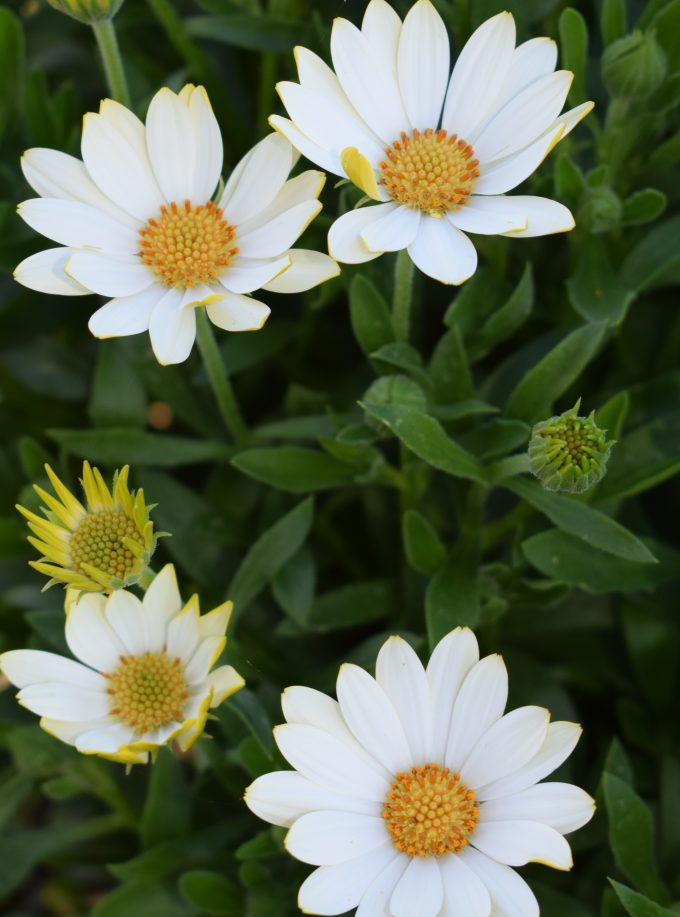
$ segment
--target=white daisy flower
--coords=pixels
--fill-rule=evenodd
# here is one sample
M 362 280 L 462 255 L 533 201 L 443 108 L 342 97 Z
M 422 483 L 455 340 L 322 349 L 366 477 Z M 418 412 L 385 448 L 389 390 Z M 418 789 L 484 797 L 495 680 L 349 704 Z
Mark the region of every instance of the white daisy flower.
M 145 126 L 129 109 L 107 98 L 98 112 L 85 115 L 81 148 L 83 161 L 51 149 L 30 149 L 21 161 L 27 181 L 42 197 L 19 204 L 18 212 L 32 228 L 61 245 L 28 257 L 16 268 L 15 279 L 35 291 L 73 296 L 94 293 L 113 298 L 90 317 L 89 328 L 100 339 L 149 331 L 154 354 L 162 365 L 184 361 L 190 353 L 196 334 L 195 306 L 205 306 L 211 322 L 230 332 L 260 329 L 271 311 L 264 303 L 247 295 L 260 288 L 277 293 L 300 293 L 340 273 L 335 261 L 320 253 L 291 247 L 322 207 L 317 199 L 326 178 L 322 172 L 308 171 L 287 180 L 298 155 L 283 137 L 274 133 L 261 141 L 238 163 L 216 201 L 211 200 L 222 172 L 223 152 L 220 131 L 204 88 L 186 85 L 178 95 L 163 87 L 150 102 Z
M 257 779 L 246 791 L 246 803 L 260 818 L 290 829 L 284 841 L 290 854 L 318 867 L 301 886 L 298 905 L 305 914 L 338 915 L 357 907 L 357 917 L 536 917 L 540 912 L 533 893 L 512 867 L 535 861 L 566 871 L 572 867 L 571 850 L 563 836 L 591 820 L 595 801 L 578 787 L 563 783 L 538 783 L 568 757 L 580 737 L 580 726 L 566 722 L 550 723 L 548 710 L 528 705 L 503 715 L 508 693 L 507 673 L 500 655 L 480 659 L 476 638 L 468 628 L 458 628 L 439 642 L 425 671 L 413 649 L 402 638 L 390 637 L 378 654 L 375 679 L 357 665 L 342 665 L 337 682 L 338 702 L 313 689 L 292 686 L 283 693 L 282 706 L 287 723 L 274 729 L 278 748 L 295 770 L 267 774 Z
M 19 689 L 18 703 L 40 716 L 42 729 L 80 751 L 129 764 L 145 763 L 158 748 L 175 740 L 186 751 L 203 732 L 208 712 L 245 684 L 242 678 L 229 664 L 210 671 L 227 642 L 225 634 L 233 605 L 228 602 L 201 617 L 197 595 L 182 605 L 173 565 L 169 564 L 153 580 L 142 600 L 127 591 L 119 589 L 108 598 L 99 594 L 83 594 L 67 614 L 65 632 L 68 647 L 80 663 L 53 653 L 35 650 L 12 650 L 0 655 L 0 670 Z
M 488 20 L 478 28 L 461 51 L 450 78 L 450 49 L 445 25 L 430 0 L 418 0 L 403 21 L 385 0 L 370 0 L 360 29 L 341 17 L 334 21 L 331 39 L 332 70 L 317 56 L 301 46 L 295 49 L 300 83 L 284 82 L 276 86 L 291 120 L 273 115 L 269 121 L 307 157 L 327 171 L 348 178 L 379 204 L 354 210 L 337 219 L 329 232 L 329 252 L 340 262 L 361 263 L 387 252 L 406 249 L 419 270 L 445 283 L 460 284 L 474 273 L 477 263 L 476 249 L 465 233 L 496 234 L 529 237 L 571 230 L 575 224 L 571 213 L 561 203 L 535 196 L 505 196 L 531 174 L 555 145 L 594 107 L 591 101 L 560 115 L 574 75 L 568 71 L 555 71 L 557 51 L 554 41 L 538 37 L 515 47 L 515 22 L 507 11 Z

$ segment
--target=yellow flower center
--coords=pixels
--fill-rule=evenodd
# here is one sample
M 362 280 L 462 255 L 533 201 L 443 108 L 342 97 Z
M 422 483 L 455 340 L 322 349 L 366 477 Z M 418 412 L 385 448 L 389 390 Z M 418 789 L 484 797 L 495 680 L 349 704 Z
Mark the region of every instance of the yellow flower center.
M 165 651 L 155 653 L 147 652 L 139 656 L 122 656 L 117 671 L 108 676 L 109 684 L 108 692 L 111 698 L 111 714 L 140 735 L 159 728 L 169 723 L 182 720 L 184 708 L 189 694 L 180 658 L 171 658 Z
M 381 181 L 395 201 L 435 216 L 442 216 L 444 212 L 459 209 L 466 201 L 479 174 L 478 160 L 474 159 L 472 146 L 455 135 L 449 136 L 445 130 L 428 129 L 422 133 L 415 129 L 410 136 L 404 132 L 385 151 L 388 158 L 380 163 Z
M 122 541 L 126 538 L 132 539 L 141 545 L 142 541 L 135 520 L 121 510 L 104 510 L 94 513 L 88 513 L 73 532 L 71 538 L 71 555 L 75 568 L 84 573 L 83 563 L 92 566 L 112 577 L 124 580 L 127 574 L 138 572 L 141 563 L 139 559 Z
M 479 813 L 475 796 L 461 780 L 459 773 L 452 774 L 448 768 L 441 768 L 436 764 L 430 764 L 404 772 L 397 773 L 383 808 L 383 816 L 396 848 L 413 857 L 441 856 L 447 853 L 458 853 L 465 847 L 477 824 Z
M 193 207 L 188 199 L 182 207 L 173 202 L 168 207 L 162 206 L 159 216 L 150 219 L 140 231 L 141 241 L 140 255 L 144 263 L 150 267 L 164 284 L 170 287 L 185 288 L 214 281 L 228 267 L 240 249 L 232 244 L 236 228 L 224 219 L 222 210 L 211 203 Z

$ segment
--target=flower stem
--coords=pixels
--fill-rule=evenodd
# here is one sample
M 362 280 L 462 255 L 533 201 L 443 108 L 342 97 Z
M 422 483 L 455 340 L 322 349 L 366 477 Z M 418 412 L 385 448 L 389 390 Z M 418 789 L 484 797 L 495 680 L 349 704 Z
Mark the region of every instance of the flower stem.
M 113 20 L 109 19 L 91 23 L 97 43 L 106 76 L 107 83 L 113 99 L 129 108 L 130 104 L 130 96 L 122 59 L 119 48 Z
M 248 437 L 248 431 L 243 419 L 223 364 L 221 355 L 208 317 L 203 308 L 198 308 L 197 313 L 197 342 L 217 403 L 221 415 L 228 430 L 237 444 L 242 444 Z
M 403 250 L 397 254 L 394 273 L 394 284 L 392 314 L 392 321 L 396 340 L 404 342 L 408 341 L 410 332 L 410 316 L 412 301 L 414 269 L 414 265 L 407 251 Z

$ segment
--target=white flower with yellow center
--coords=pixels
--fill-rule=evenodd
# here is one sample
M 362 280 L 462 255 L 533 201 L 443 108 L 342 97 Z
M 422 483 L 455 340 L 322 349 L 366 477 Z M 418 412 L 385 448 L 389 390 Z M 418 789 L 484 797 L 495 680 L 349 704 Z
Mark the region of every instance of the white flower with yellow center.
M 80 663 L 53 653 L 34 650 L 12 650 L 0 655 L 0 671 L 20 689 L 17 698 L 20 704 L 40 716 L 42 729 L 86 754 L 92 754 L 129 764 L 146 763 L 155 750 L 175 740 L 186 751 L 203 732 L 208 711 L 243 686 L 244 681 L 229 664 L 210 671 L 227 642 L 225 635 L 232 607 L 229 601 L 201 617 L 196 595 L 183 605 L 172 564 L 165 566 L 152 582 L 142 600 L 122 589 L 107 597 L 84 593 L 67 614 L 65 633 L 69 648 Z
M 337 682 L 338 702 L 313 689 L 292 686 L 283 693 L 282 706 L 287 723 L 274 730 L 279 749 L 295 770 L 267 774 L 257 779 L 246 792 L 246 803 L 260 818 L 290 829 L 284 842 L 291 855 L 318 867 L 301 886 L 298 903 L 304 913 L 335 916 L 357 907 L 357 917 L 538 917 L 539 909 L 533 893 L 512 867 L 535 861 L 566 871 L 572 867 L 571 851 L 564 835 L 587 823 L 595 810 L 592 798 L 576 786 L 563 783 L 538 783 L 568 758 L 581 733 L 578 724 L 550 721 L 548 710 L 530 705 L 504 714 L 508 690 L 507 671 L 497 654 L 480 660 L 477 642 L 471 630 L 458 628 L 438 643 L 425 670 L 411 647 L 402 638 L 389 638 L 378 655 L 375 679 L 356 665 L 342 665 Z
M 328 255 L 291 247 L 322 207 L 317 199 L 326 177 L 314 169 L 287 179 L 298 155 L 282 135 L 267 135 L 238 163 L 215 202 L 211 199 L 220 179 L 223 161 L 222 137 L 204 88 L 186 85 L 178 95 L 164 87 L 151 100 L 145 124 L 123 106 L 109 99 L 102 101 L 99 112 L 85 115 L 81 148 L 83 161 L 51 149 L 30 149 L 21 160 L 26 179 L 42 197 L 19 204 L 18 213 L 34 229 L 61 245 L 29 257 L 17 267 L 14 278 L 27 287 L 42 292 L 67 295 L 95 293 L 113 298 L 90 317 L 89 328 L 96 337 L 104 338 L 149 332 L 154 353 L 161 364 L 182 362 L 189 356 L 196 334 L 195 308 L 204 306 L 212 323 L 230 332 L 260 329 L 271 311 L 264 303 L 247 295 L 260 288 L 281 294 L 304 291 L 338 274 L 338 266 Z
M 536 169 L 549 152 L 592 108 L 590 101 L 561 115 L 573 75 L 563 70 L 555 72 L 557 52 L 554 41 L 538 37 L 515 47 L 515 24 L 511 13 L 502 13 L 481 24 L 461 51 L 451 75 L 449 41 L 444 23 L 430 0 L 418 0 L 403 22 L 385 0 L 370 0 L 360 29 L 341 17 L 334 21 L 331 39 L 332 71 L 319 57 L 303 47 L 295 49 L 300 83 L 282 82 L 277 88 L 291 120 L 273 115 L 269 121 L 308 158 L 329 172 L 349 178 L 379 205 L 356 209 L 338 218 L 329 232 L 329 251 L 340 262 L 361 263 L 387 252 L 405 249 L 421 271 L 445 283 L 460 284 L 476 270 L 477 252 L 465 232 L 530 237 L 571 230 L 574 225 L 572 214 L 561 203 L 535 196 L 505 196 Z

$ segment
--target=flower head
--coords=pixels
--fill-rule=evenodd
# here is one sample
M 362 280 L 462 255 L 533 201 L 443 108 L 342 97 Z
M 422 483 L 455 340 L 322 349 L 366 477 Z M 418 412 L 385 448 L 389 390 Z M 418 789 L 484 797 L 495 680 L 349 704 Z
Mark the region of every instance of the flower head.
M 34 484 L 34 489 L 43 502 L 44 518 L 19 505 L 17 509 L 24 515 L 33 534 L 27 539 L 43 556 L 40 560 L 29 562 L 35 569 L 51 578 L 47 586 L 60 582 L 78 591 L 108 592 L 137 582 L 146 568 L 155 548 L 158 536 L 149 517 L 150 509 L 145 502 L 143 490 L 131 491 L 128 486 L 129 465 L 115 472 L 110 491 L 98 469 L 84 461 L 82 482 L 85 499 L 85 506 L 72 494 L 49 466 L 45 466 L 56 497 Z
M 83 753 L 96 755 L 129 764 L 146 763 L 155 750 L 175 740 L 186 751 L 203 732 L 208 711 L 244 685 L 242 677 L 229 665 L 210 670 L 226 644 L 226 631 L 232 607 L 229 601 L 201 617 L 196 595 L 183 606 L 172 565 L 167 565 L 154 579 L 142 600 L 122 589 L 109 596 L 86 594 L 73 605 L 66 619 L 66 641 L 78 662 L 52 653 L 35 650 L 13 650 L 0 655 L 0 669 L 20 690 L 16 698 L 22 705 L 41 717 L 41 728 Z
M 511 13 L 501 13 L 480 25 L 462 50 L 451 75 L 449 41 L 444 23 L 430 0 L 417 0 L 403 21 L 385 0 L 370 0 L 360 29 L 341 17 L 334 22 L 330 46 L 335 73 L 319 57 L 303 47 L 295 49 L 300 83 L 282 82 L 277 88 L 291 120 L 273 115 L 269 122 L 306 156 L 326 170 L 350 179 L 379 205 L 356 209 L 338 218 L 329 232 L 329 250 L 337 260 L 352 263 L 367 262 L 383 253 L 407 248 L 414 263 L 425 273 L 445 283 L 460 284 L 476 270 L 477 252 L 465 233 L 513 235 L 521 238 L 571 230 L 574 218 L 564 205 L 543 197 L 505 195 L 531 175 L 551 149 L 593 108 L 590 101 L 560 115 L 573 78 L 569 71 L 555 71 L 557 51 L 554 41 L 537 37 L 515 47 L 515 24 Z
M 582 493 L 604 477 L 614 441 L 607 440 L 605 431 L 596 426 L 594 410 L 588 417 L 579 416 L 580 398 L 573 408 L 560 415 L 538 423 L 534 426 L 529 446 L 530 469 L 547 490 Z
M 394 917 L 438 917 L 443 913 L 479 917 L 511 912 L 518 917 L 538 917 L 538 905 L 527 884 L 510 868 L 536 861 L 567 871 L 573 864 L 566 835 L 592 818 L 594 801 L 575 785 L 540 782 L 569 756 L 580 736 L 580 727 L 570 722 L 551 723 L 548 710 L 528 705 L 503 715 L 508 693 L 507 671 L 499 655 L 479 659 L 478 643 L 470 629 L 458 628 L 438 643 L 425 670 L 411 647 L 400 638 L 389 638 L 378 654 L 375 679 L 356 665 L 342 665 L 337 682 L 337 701 L 305 687 L 287 688 L 281 700 L 287 723 L 274 730 L 279 749 L 295 770 L 267 774 L 257 779 L 246 792 L 246 804 L 261 818 L 290 829 L 284 841 L 290 854 L 317 867 L 300 889 L 299 908 L 309 914 L 337 915 L 358 906 L 357 915 L 379 914 Z
M 88 24 L 113 18 L 120 8 L 125 0 L 48 0 L 49 5 L 58 11 L 65 13 L 81 22 Z
M 162 365 L 187 359 L 196 337 L 196 308 L 205 307 L 211 322 L 228 331 L 247 331 L 262 327 L 271 309 L 249 294 L 258 289 L 289 293 L 304 291 L 338 274 L 337 264 L 325 254 L 291 247 L 321 209 L 318 197 L 326 176 L 314 169 L 287 179 L 297 157 L 288 141 L 277 133 L 267 136 L 242 159 L 213 201 L 223 165 L 222 138 L 204 88 L 186 85 L 178 95 L 164 87 L 151 100 L 145 124 L 123 106 L 109 99 L 102 101 L 99 112 L 85 115 L 81 148 L 83 161 L 50 149 L 30 149 L 21 160 L 26 179 L 42 197 L 22 202 L 18 212 L 30 226 L 61 245 L 29 257 L 15 271 L 16 280 L 33 290 L 64 295 L 96 293 L 113 298 L 92 315 L 88 327 L 100 339 L 149 331 L 154 354 Z

